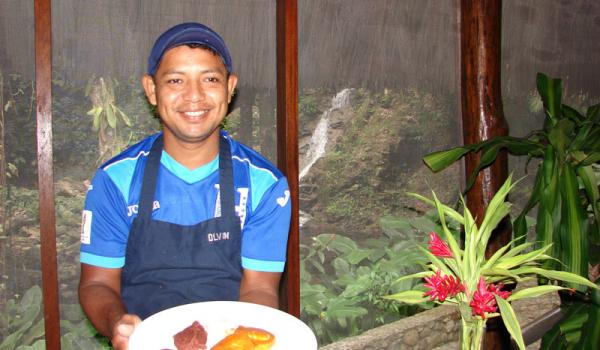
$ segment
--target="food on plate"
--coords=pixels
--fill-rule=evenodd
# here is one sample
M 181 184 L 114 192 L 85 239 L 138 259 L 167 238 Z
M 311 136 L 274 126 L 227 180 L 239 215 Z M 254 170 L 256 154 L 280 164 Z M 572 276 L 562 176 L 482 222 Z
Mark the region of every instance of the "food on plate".
M 263 329 L 240 326 L 232 333 L 224 338 L 211 348 L 211 350 L 266 350 L 271 349 L 275 341 L 275 336 L 269 332 Z
M 174 343 L 177 350 L 206 350 L 207 333 L 202 325 L 198 321 L 194 321 L 191 325 L 186 328 L 178 333 L 174 335 Z

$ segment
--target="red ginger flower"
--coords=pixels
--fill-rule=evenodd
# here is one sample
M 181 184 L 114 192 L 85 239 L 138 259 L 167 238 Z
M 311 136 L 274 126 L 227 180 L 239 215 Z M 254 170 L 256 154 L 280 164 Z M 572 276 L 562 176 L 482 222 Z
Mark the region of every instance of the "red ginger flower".
M 488 285 L 488 291 L 497 295 L 503 299 L 507 299 L 511 294 L 511 292 L 509 291 L 504 291 L 500 290 L 504 287 L 503 283 L 499 283 L 496 287 L 492 284 Z
M 438 257 L 447 258 L 452 258 L 453 256 L 452 252 L 445 242 L 441 240 L 441 238 L 434 232 L 429 233 L 430 240 L 428 246 L 432 254 Z
M 503 284 L 501 283 L 496 286 L 490 283 L 486 288 L 485 278 L 481 277 L 478 284 L 477 289 L 473 295 L 472 301 L 470 303 L 472 310 L 473 315 L 479 315 L 483 318 L 485 318 L 485 313 L 497 312 L 497 304 L 494 295 L 497 295 L 504 299 L 508 298 L 512 292 L 502 291 Z
M 424 293 L 424 296 L 429 296 L 431 302 L 437 298 L 440 302 L 444 302 L 446 298 L 453 297 L 460 292 L 464 291 L 464 287 L 457 278 L 451 275 L 446 275 L 442 276 L 440 270 L 437 270 L 435 274 L 429 277 L 424 278 L 427 283 L 424 286 L 430 289 L 430 290 Z

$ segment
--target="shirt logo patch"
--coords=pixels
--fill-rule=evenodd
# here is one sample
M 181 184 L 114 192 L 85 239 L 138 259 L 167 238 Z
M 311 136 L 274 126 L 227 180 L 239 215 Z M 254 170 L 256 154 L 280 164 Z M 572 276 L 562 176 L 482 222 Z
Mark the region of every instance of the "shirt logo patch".
M 208 241 L 211 242 L 223 240 L 229 240 L 230 238 L 230 232 L 218 232 L 214 233 L 209 233 L 207 234 L 208 238 Z
M 128 213 L 127 211 L 127 216 L 130 217 L 135 214 L 137 215 L 139 206 L 137 204 L 135 205 L 131 205 L 127 207 Z M 153 211 L 158 209 L 160 208 L 160 204 L 159 201 L 155 200 L 153 203 Z
M 276 200 L 279 206 L 284 207 L 288 202 L 290 197 L 290 193 L 289 190 L 285 190 L 284 195 L 283 197 L 278 197 Z
M 81 235 L 80 239 L 82 244 L 90 244 L 91 242 L 91 231 L 92 215 L 92 211 L 87 210 L 83 210 L 82 215 L 82 222 Z

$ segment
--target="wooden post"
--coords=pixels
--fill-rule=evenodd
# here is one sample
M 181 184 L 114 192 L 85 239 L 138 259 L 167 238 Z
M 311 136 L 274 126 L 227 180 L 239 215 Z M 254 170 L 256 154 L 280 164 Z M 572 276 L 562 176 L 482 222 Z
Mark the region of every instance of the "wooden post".
M 41 250 L 41 260 L 44 312 L 44 317 L 46 349 L 53 350 L 60 350 L 60 320 L 58 291 L 57 258 L 53 180 L 52 127 L 51 100 L 51 0 L 35 0 L 34 5 L 35 27 L 35 81 L 37 128 L 37 157 L 39 201 L 39 215 Z
M 497 136 L 508 135 L 508 127 L 503 115 L 501 92 L 500 54 L 501 48 L 501 0 L 461 0 L 461 95 L 464 144 L 471 144 Z M 480 224 L 486 208 L 494 195 L 507 178 L 508 168 L 507 153 L 500 154 L 493 164 L 480 172 L 474 185 L 466 195 L 467 205 Z M 510 338 L 499 317 L 488 321 L 488 330 L 486 336 L 486 349 L 510 349 Z M 510 219 L 506 218 L 492 234 L 486 253 L 487 257 L 511 240 Z M 479 160 L 481 154 L 469 154 L 465 159 L 466 176 L 469 177 Z
M 300 310 L 299 251 L 299 214 L 298 143 L 298 42 L 297 13 L 297 0 L 276 0 L 277 81 L 277 160 L 278 166 L 287 177 L 290 189 L 292 210 L 291 224 L 288 242 L 286 268 L 282 279 L 281 300 L 281 308 L 294 316 L 299 317 Z

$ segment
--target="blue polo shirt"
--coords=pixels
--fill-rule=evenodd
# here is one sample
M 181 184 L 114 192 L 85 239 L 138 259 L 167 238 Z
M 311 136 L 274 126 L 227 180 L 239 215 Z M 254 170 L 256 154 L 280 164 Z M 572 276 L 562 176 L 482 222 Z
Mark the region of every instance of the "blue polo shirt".
M 291 212 L 290 195 L 287 180 L 277 168 L 254 150 L 233 140 L 226 132 L 220 131 L 230 143 L 231 148 L 236 204 L 236 213 L 240 219 L 242 234 L 241 259 L 243 268 L 269 272 L 283 272 Z M 94 177 L 87 193 L 82 219 L 80 258 L 82 263 L 108 268 L 120 268 L 124 266 L 126 247 L 131 224 L 136 216 L 144 169 L 149 151 L 158 134 L 154 134 L 129 148 L 100 167 Z M 190 171 L 163 151 L 158 177 L 153 209 L 152 219 L 182 225 L 193 225 L 220 215 L 218 156 L 212 162 Z

